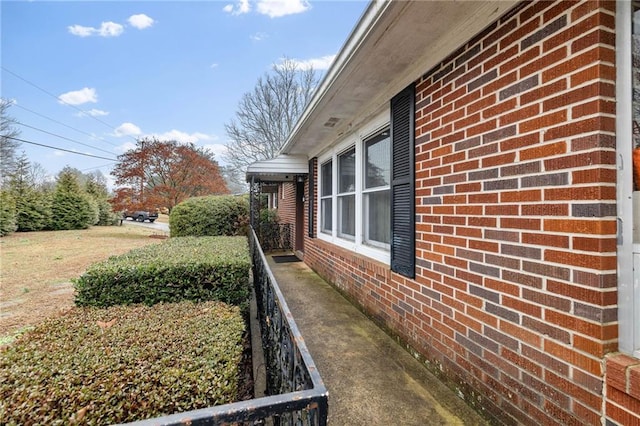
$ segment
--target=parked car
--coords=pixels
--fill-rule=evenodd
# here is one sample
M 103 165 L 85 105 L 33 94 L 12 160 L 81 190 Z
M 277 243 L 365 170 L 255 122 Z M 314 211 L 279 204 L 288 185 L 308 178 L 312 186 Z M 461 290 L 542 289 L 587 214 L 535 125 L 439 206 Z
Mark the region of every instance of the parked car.
M 131 218 L 132 220 L 136 220 L 139 222 L 143 222 L 147 219 L 152 224 L 158 217 L 158 213 L 155 211 L 148 211 L 139 210 L 135 211 L 123 211 L 123 219 Z

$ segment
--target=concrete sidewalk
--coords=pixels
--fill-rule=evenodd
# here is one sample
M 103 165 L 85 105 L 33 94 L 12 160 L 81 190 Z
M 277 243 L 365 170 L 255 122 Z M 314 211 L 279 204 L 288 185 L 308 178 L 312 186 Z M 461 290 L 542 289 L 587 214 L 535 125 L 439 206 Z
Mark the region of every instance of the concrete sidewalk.
M 267 255 L 269 264 L 329 392 L 329 424 L 338 426 L 369 425 L 487 425 L 479 415 L 429 372 L 414 358 L 356 308 L 302 262 L 275 264 L 271 255 Z

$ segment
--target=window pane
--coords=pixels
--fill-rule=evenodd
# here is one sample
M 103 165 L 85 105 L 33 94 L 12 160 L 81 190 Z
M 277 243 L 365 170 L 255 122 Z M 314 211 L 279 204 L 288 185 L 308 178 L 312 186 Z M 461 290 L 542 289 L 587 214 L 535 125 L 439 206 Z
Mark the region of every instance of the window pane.
M 339 236 L 355 238 L 355 195 L 350 195 L 346 196 L 338 197 L 339 232 Z
M 390 190 L 383 190 L 364 194 L 365 236 L 365 242 L 376 242 L 386 244 L 390 244 Z
M 355 191 L 355 147 L 342 154 L 338 157 L 339 177 L 339 184 L 338 182 L 339 193 L 351 192 Z
M 321 172 L 321 196 L 328 196 L 332 194 L 332 162 L 330 161 L 322 165 Z
M 390 141 L 389 132 L 388 130 L 366 142 L 365 145 L 365 188 L 371 188 L 383 186 L 388 186 L 390 182 Z
M 332 230 L 332 198 L 321 199 L 321 231 L 330 233 Z

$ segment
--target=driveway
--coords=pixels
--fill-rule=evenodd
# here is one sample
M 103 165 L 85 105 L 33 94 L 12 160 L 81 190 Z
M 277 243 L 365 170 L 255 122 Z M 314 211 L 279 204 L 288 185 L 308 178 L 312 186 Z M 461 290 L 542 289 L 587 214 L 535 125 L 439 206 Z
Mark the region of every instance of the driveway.
M 146 222 L 139 222 L 134 220 L 124 219 L 123 222 L 123 226 L 140 226 L 160 231 L 169 233 L 170 229 L 169 228 L 169 224 L 156 222 L 152 223 Z

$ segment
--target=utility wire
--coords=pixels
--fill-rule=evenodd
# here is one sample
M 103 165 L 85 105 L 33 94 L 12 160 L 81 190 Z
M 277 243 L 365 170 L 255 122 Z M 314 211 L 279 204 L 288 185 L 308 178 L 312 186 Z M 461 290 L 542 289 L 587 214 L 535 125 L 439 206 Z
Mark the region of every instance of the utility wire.
M 82 172 L 86 172 L 91 170 L 102 169 L 100 168 L 111 166 L 110 162 L 109 164 L 106 164 L 98 166 L 88 168 L 79 170 Z
M 15 77 L 32 86 L 41 91 L 54 98 L 59 102 L 68 106 L 75 109 L 84 115 L 91 118 L 100 123 L 108 127 L 114 131 L 118 130 L 110 124 L 105 122 L 106 121 L 101 120 L 96 117 L 89 114 L 85 111 L 75 106 L 64 101 L 54 94 L 32 82 L 12 71 L 3 66 L 0 66 L 1 69 Z M 137 141 L 135 137 L 128 135 L 133 139 Z
M 104 152 L 108 154 L 112 154 L 112 152 L 101 149 L 84 143 L 70 138 L 53 133 L 21 122 L 19 122 L 17 120 L 16 124 L 33 129 L 40 132 L 63 139 L 94 149 L 100 151 Z
M 116 159 L 108 158 L 74 151 L 57 147 L 39 143 L 22 139 L 9 136 L 4 136 L 5 138 L 10 139 L 24 143 L 48 148 L 57 150 L 71 153 L 88 157 L 97 158 L 115 162 L 119 161 Z
M 63 126 L 90 137 L 98 139 L 103 141 L 107 143 L 112 146 L 117 147 L 118 145 L 111 142 L 101 137 L 96 136 L 66 124 L 62 122 L 32 110 L 17 103 L 15 103 L 11 106 L 15 106 L 46 119 Z

